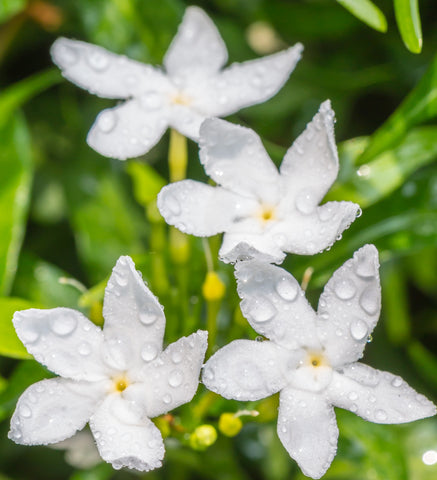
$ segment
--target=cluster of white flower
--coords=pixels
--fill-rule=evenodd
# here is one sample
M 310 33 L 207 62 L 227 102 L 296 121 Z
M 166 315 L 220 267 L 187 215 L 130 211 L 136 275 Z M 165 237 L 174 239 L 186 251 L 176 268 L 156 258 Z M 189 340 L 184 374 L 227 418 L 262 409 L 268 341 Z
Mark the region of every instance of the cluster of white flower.
M 168 125 L 200 143 L 200 160 L 215 187 L 187 179 L 164 187 L 158 198 L 158 207 L 165 220 L 183 232 L 205 237 L 224 232 L 220 254 L 222 261 L 234 263 L 242 311 L 252 327 L 268 341 L 236 340 L 216 352 L 205 364 L 202 379 L 207 388 L 227 398 L 253 401 L 280 392 L 278 437 L 306 475 L 320 479 L 335 457 L 338 433 L 333 406 L 345 408 L 370 421 L 380 423 L 403 423 L 435 414 L 435 406 L 398 377 L 359 363 L 367 340 L 380 315 L 380 291 L 378 254 L 375 247 L 367 244 L 331 276 L 320 298 L 318 312 L 314 313 L 297 281 L 285 270 L 271 263 L 281 263 L 287 252 L 309 256 L 330 247 L 361 212 L 359 206 L 350 202 L 331 202 L 318 206 L 337 177 L 339 165 L 333 126 L 335 117 L 328 100 L 323 103 L 311 122 L 287 152 L 278 173 L 255 131 L 211 117 L 225 116 L 245 106 L 265 101 L 280 89 L 299 60 L 302 49 L 300 45 L 267 57 L 222 69 L 228 56 L 222 40 L 211 20 L 199 8 L 190 6 L 164 60 L 165 71 L 109 52 L 96 46 L 68 39 L 57 39 L 51 53 L 66 78 L 102 97 L 126 99 L 124 104 L 100 113 L 88 136 L 88 144 L 103 155 L 124 159 L 145 153 L 157 142 Z M 106 320 L 103 331 L 77 312 L 66 308 L 18 311 L 13 320 L 18 335 L 31 355 L 60 377 L 33 384 L 21 395 L 11 422 L 10 438 L 19 444 L 50 444 L 68 439 L 89 422 L 101 457 L 116 468 L 126 467 L 147 471 L 160 466 L 165 450 L 160 432 L 150 419 L 191 400 L 196 391 L 207 344 L 207 332 L 199 331 L 162 349 L 165 321 L 161 305 L 143 282 L 130 257 L 119 258 L 105 292 L 103 315 Z

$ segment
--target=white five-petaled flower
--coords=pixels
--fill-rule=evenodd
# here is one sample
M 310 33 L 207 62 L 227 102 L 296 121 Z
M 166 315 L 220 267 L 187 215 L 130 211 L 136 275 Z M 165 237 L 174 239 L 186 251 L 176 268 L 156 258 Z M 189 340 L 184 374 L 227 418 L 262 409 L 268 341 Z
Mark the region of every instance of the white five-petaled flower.
M 53 59 L 67 79 L 101 97 L 128 100 L 121 105 L 101 112 L 89 133 L 87 141 L 90 146 L 103 155 L 123 159 L 141 155 L 149 151 L 159 140 L 168 126 L 197 141 L 201 122 L 208 117 L 226 116 L 248 106 L 260 103 L 274 96 L 288 78 L 301 56 L 302 46 L 298 44 L 291 48 L 263 58 L 241 63 L 235 63 L 225 70 L 221 70 L 227 60 L 227 50 L 219 33 L 210 19 L 200 8 L 191 6 L 187 8 L 181 25 L 166 54 L 163 62 L 165 71 L 109 52 L 103 48 L 82 42 L 61 38 L 56 41 L 51 50 Z
M 207 344 L 207 332 L 199 331 L 172 344 L 162 351 L 165 318 L 162 307 L 143 281 L 130 257 L 120 257 L 108 282 L 105 293 L 103 312 L 105 320 L 103 331 L 77 311 L 65 307 L 46 310 L 32 309 L 16 312 L 13 320 L 18 336 L 35 359 L 60 376 L 33 384 L 21 395 L 11 421 L 10 438 L 17 443 L 28 445 L 43 445 L 59 442 L 70 437 L 89 423 L 101 457 L 115 468 L 127 467 L 146 472 L 160 466 L 164 453 L 163 438 L 151 419 L 191 400 L 198 387 L 198 379 Z
M 404 423 L 436 414 L 434 405 L 423 396 L 418 394 L 399 377 L 387 372 L 377 370 L 356 361 L 362 357 L 366 341 L 378 320 L 380 309 L 380 290 L 377 249 L 372 245 L 366 245 L 332 275 L 320 297 L 317 315 L 312 309 L 295 279 L 283 269 L 255 259 L 238 263 L 235 268 L 242 311 L 254 329 L 271 341 L 235 340 L 210 357 L 204 368 L 202 381 L 211 390 L 227 398 L 243 400 L 258 400 L 278 392 L 280 396 L 278 435 L 291 457 L 295 459 L 305 474 L 319 479 L 329 467 L 336 453 L 338 432 L 333 406 L 345 408 L 370 421 L 378 423 Z
M 282 262 L 286 252 L 309 255 L 317 253 L 330 246 L 357 216 L 359 206 L 350 202 L 331 202 L 318 206 L 337 177 L 339 167 L 333 127 L 334 113 L 330 107 L 330 101 L 325 101 L 319 111 L 287 152 L 279 171 L 270 159 L 259 138 L 252 130 L 217 119 L 208 119 L 203 123 L 200 133 L 200 159 L 207 173 L 219 186 L 215 187 L 187 179 L 164 187 L 158 197 L 158 207 L 167 222 L 184 232 L 199 236 L 210 236 L 225 231 L 220 253 L 223 262 L 233 262 L 253 249 L 275 262 Z

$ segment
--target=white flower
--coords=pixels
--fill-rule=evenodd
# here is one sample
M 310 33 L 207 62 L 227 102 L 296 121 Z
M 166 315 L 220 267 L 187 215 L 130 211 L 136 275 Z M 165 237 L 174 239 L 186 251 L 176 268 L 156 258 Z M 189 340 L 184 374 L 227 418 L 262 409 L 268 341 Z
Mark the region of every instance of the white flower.
M 312 309 L 295 279 L 283 269 L 257 260 L 239 262 L 236 267 L 239 294 L 242 299 L 241 308 L 248 321 L 257 332 L 267 337 L 270 341 L 258 342 L 247 340 L 236 340 L 221 349 L 205 364 L 202 381 L 211 390 L 227 398 L 242 400 L 258 400 L 280 391 L 280 405 L 277 431 L 280 439 L 292 458 L 296 460 L 304 473 L 312 478 L 320 478 L 329 467 L 336 453 L 338 431 L 333 406 L 347 409 L 369 421 L 377 423 L 404 423 L 436 414 L 434 405 L 423 396 L 418 394 L 399 377 L 387 372 L 377 370 L 356 361 L 362 357 L 366 341 L 377 322 L 380 310 L 380 288 L 377 249 L 372 245 L 366 245 L 332 275 L 320 297 L 317 315 Z
M 231 262 L 254 249 L 276 262 L 281 262 L 285 256 L 284 252 L 309 255 L 317 253 L 333 244 L 356 217 L 359 206 L 350 202 L 331 202 L 318 206 L 337 177 L 339 167 L 333 129 L 334 113 L 330 107 L 330 101 L 321 104 L 320 110 L 285 155 L 279 172 L 269 157 L 257 135 L 252 130 L 217 119 L 206 120 L 201 127 L 200 138 L 200 159 L 207 173 L 219 186 L 215 187 L 187 179 L 164 187 L 158 197 L 158 207 L 166 221 L 184 232 L 199 236 L 210 236 L 225 231 L 220 253 L 223 262 Z
M 163 310 L 156 298 L 145 285 L 130 257 L 120 257 L 108 282 L 105 293 L 103 312 L 105 323 L 103 331 L 77 311 L 65 307 L 46 310 L 32 309 L 16 312 L 13 320 L 18 336 L 35 359 L 60 376 L 33 384 L 21 395 L 11 421 L 10 438 L 17 443 L 28 445 L 43 445 L 60 442 L 72 436 L 89 422 L 100 455 L 116 469 L 124 466 L 142 471 L 147 471 L 160 466 L 165 451 L 160 432 L 150 419 L 191 400 L 198 387 L 198 378 L 207 345 L 207 332 L 199 331 L 172 344 L 162 351 L 165 320 Z
M 90 92 L 105 98 L 127 99 L 122 105 L 101 112 L 89 133 L 87 140 L 90 146 L 103 155 L 123 159 L 137 156 L 148 152 L 158 141 L 169 126 L 197 141 L 200 125 L 205 118 L 228 115 L 248 106 L 263 102 L 275 95 L 288 78 L 300 58 L 303 47 L 299 43 L 291 48 L 263 58 L 242 63 L 235 63 L 225 70 L 221 70 L 227 60 L 227 50 L 219 33 L 212 22 L 202 9 L 193 6 L 187 8 L 181 25 L 166 54 L 163 62 L 165 71 L 112 53 L 100 47 L 78 41 L 61 38 L 54 43 L 51 50 L 53 60 L 61 69 L 65 77 Z

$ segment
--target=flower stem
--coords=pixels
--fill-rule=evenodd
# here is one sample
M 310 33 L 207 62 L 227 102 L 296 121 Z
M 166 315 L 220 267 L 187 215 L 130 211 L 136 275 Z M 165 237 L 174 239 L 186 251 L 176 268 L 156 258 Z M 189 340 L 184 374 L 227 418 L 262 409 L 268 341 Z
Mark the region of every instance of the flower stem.
M 170 131 L 169 156 L 168 155 L 170 183 L 180 181 L 186 178 L 187 164 L 188 155 L 187 148 L 187 138 L 172 128 Z

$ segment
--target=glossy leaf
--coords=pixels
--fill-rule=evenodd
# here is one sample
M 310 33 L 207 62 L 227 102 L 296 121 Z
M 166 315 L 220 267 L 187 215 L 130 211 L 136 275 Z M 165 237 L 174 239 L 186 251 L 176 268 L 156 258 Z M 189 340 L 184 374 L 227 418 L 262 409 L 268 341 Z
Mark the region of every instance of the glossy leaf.
M 372 1 L 368 0 L 337 0 L 337 2 L 349 11 L 355 16 L 362 21 L 368 25 L 376 30 L 383 32 L 387 32 L 387 22 L 385 17 L 383 13 Z
M 27 0 L 1 0 L 0 5 L 0 23 L 4 22 L 24 9 L 27 3 Z
M 394 6 L 397 25 L 403 41 L 406 47 L 413 53 L 420 53 L 422 48 L 422 35 L 421 22 L 420 18 L 418 0 L 394 0 Z

